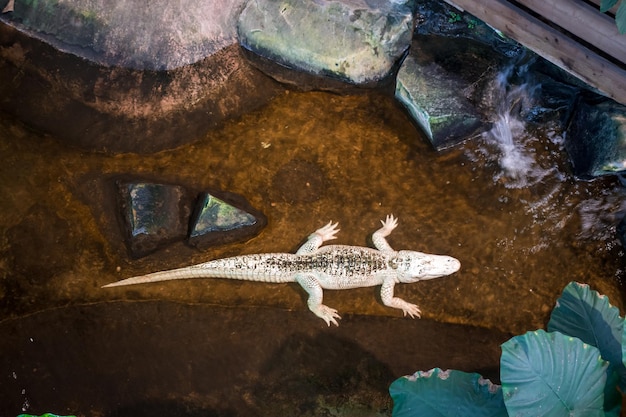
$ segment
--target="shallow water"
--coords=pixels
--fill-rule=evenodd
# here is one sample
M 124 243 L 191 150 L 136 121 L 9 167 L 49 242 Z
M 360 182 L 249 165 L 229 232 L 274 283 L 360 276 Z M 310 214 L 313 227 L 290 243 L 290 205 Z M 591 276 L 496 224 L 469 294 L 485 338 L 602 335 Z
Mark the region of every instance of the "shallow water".
M 400 225 L 389 238 L 392 247 L 451 255 L 461 260 L 462 270 L 450 277 L 397 287 L 396 294 L 420 305 L 425 317 L 444 322 L 470 324 L 517 333 L 544 327 L 554 302 L 568 281 L 587 282 L 620 306 L 624 265 L 622 249 L 614 234 L 624 208 L 624 191 L 614 178 L 605 178 L 583 183 L 572 178 L 558 132 L 531 132 L 513 140 L 508 151 L 488 136 L 473 139 L 439 154 L 423 139 L 393 99 L 376 93 L 348 96 L 317 92 L 303 93 L 286 92 L 263 109 L 226 124 L 192 145 L 151 155 L 103 155 L 65 147 L 58 140 L 30 131 L 6 116 L 0 122 L 0 190 L 3 196 L 0 206 L 0 294 L 4 300 L 0 318 L 14 317 L 51 307 L 123 299 L 140 300 L 153 299 L 232 306 L 244 305 L 306 311 L 305 294 L 295 285 L 278 285 L 210 280 L 174 282 L 122 289 L 100 290 L 101 285 L 130 276 L 196 263 L 219 257 L 258 252 L 294 251 L 307 235 L 330 220 L 340 222 L 339 244 L 368 245 L 368 238 L 388 213 L 398 216 Z M 179 244 L 139 260 L 131 260 L 126 253 L 106 189 L 112 177 L 122 175 L 135 175 L 199 188 L 210 187 L 239 193 L 268 216 L 269 224 L 260 235 L 246 243 L 228 245 L 201 252 Z M 347 315 L 402 315 L 381 305 L 376 289 L 369 288 L 325 293 L 325 303 Z M 323 322 L 311 315 L 311 326 L 325 326 Z

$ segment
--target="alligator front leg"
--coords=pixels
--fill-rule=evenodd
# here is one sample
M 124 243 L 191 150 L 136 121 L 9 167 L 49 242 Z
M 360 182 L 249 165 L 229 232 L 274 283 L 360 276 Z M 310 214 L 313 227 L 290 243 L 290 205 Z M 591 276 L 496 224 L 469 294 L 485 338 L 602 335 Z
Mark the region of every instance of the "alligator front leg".
M 296 253 L 298 255 L 309 254 L 314 252 L 318 250 L 321 245 L 326 241 L 335 239 L 336 238 L 335 234 L 339 232 L 338 223 L 332 223 L 332 221 L 325 226 L 316 230 L 316 231 L 309 236 L 307 241 L 300 247 Z
M 394 278 L 388 278 L 383 281 L 381 289 L 381 298 L 384 305 L 394 308 L 402 310 L 405 317 L 407 314 L 413 318 L 418 317 L 416 318 L 421 318 L 421 311 L 417 305 L 409 303 L 400 298 L 394 296 L 394 289 L 396 282 Z
M 372 234 L 372 240 L 375 247 L 379 250 L 383 252 L 392 252 L 394 251 L 388 243 L 386 239 L 390 234 L 398 225 L 397 220 L 393 215 L 387 215 L 383 222 L 381 219 L 382 227 Z
M 329 327 L 332 324 L 338 326 L 337 320 L 341 318 L 336 310 L 322 304 L 323 298 L 323 290 L 315 274 L 309 273 L 303 273 L 296 275 L 295 279 L 309 295 L 307 302 L 309 309 L 317 316 L 321 318 L 326 322 Z

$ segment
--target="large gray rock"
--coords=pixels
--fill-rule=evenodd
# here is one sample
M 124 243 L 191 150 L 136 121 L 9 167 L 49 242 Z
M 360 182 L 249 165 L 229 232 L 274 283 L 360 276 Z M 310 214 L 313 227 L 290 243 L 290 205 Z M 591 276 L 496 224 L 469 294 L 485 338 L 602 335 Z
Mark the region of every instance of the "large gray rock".
M 418 125 L 434 147 L 439 150 L 453 145 L 486 129 L 480 115 L 468 100 L 458 93 L 466 86 L 453 76 L 445 73 L 436 65 L 422 66 L 414 57 L 410 56 L 405 60 L 398 74 L 395 94 L 400 103 L 407 109 L 414 122 Z
M 415 123 L 424 133 L 435 149 L 440 150 L 454 145 L 488 130 L 494 117 L 493 103 L 485 99 L 499 69 L 508 62 L 508 58 L 496 52 L 490 47 L 476 41 L 467 39 L 458 39 L 432 35 L 433 36 L 416 36 L 412 44 L 410 53 L 403 63 L 397 75 L 395 96 L 406 109 Z
M 0 109 L 14 115 L 31 126 L 47 132 L 68 143 L 92 150 L 115 152 L 154 152 L 198 140 L 210 129 L 228 118 L 240 115 L 264 104 L 282 90 L 279 85 L 250 65 L 242 55 L 235 36 L 237 3 L 226 0 L 181 1 L 176 3 L 160 1 L 147 3 L 139 0 L 109 2 L 92 0 L 88 1 L 25 0 L 15 3 L 15 12 L 0 15 L 0 79 L 7 81 L 0 83 Z
M 195 63 L 236 41 L 235 23 L 245 0 L 181 0 L 174 2 L 167 0 L 152 0 L 148 2 L 137 0 L 19 0 L 15 5 L 13 13 L 4 15 L 3 19 L 19 28 L 45 40 L 59 49 L 68 51 L 102 64 L 141 69 L 168 70 Z
M 574 169 L 575 175 L 584 178 L 626 172 L 626 107 L 611 100 L 601 99 L 600 103 L 583 99 L 578 104 L 573 115 L 572 120 L 565 137 L 565 145 Z
M 377 83 L 390 75 L 395 64 L 403 56 L 411 41 L 413 25 L 413 15 L 410 7 L 404 3 L 384 0 L 318 0 L 314 1 L 300 0 L 256 0 L 248 2 L 239 19 L 238 30 L 240 45 L 253 53 L 294 70 L 301 71 L 318 76 L 328 76 L 357 85 Z
M 416 25 L 413 41 L 409 55 L 400 68 L 396 82 L 396 97 L 407 110 L 414 122 L 424 133 L 435 148 L 439 150 L 456 144 L 486 131 L 497 118 L 498 107 L 497 98 L 501 93 L 494 90 L 498 73 L 520 57 L 524 50 L 521 45 L 505 37 L 470 14 L 461 11 L 440 0 L 424 0 L 415 3 Z

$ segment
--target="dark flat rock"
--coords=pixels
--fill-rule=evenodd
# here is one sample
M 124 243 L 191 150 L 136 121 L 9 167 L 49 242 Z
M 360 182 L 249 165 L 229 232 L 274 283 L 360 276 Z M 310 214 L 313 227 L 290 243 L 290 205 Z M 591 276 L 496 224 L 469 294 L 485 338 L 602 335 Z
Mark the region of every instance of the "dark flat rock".
M 213 191 L 201 193 L 197 200 L 193 215 L 190 221 L 188 244 L 203 249 L 211 246 L 246 240 L 258 234 L 267 224 L 267 219 L 264 214 L 254 208 L 244 197 L 234 193 Z
M 258 415 L 289 416 L 372 415 L 391 416 L 391 400 L 387 387 L 400 376 L 435 367 L 459 369 L 497 379 L 500 353 L 499 345 L 508 339 L 508 335 L 468 326 L 445 325 L 430 321 L 357 316 L 346 316 L 338 328 L 329 328 L 309 312 L 246 307 L 232 308 L 155 301 L 104 303 L 55 309 L 0 323 L 0 371 L 4 377 L 0 389 L 0 415 L 18 415 L 26 403 L 30 414 L 53 411 L 60 414 L 143 417 L 156 415 L 211 416 Z
M 184 239 L 187 233 L 189 220 L 192 210 L 193 197 L 186 188 L 181 186 L 155 183 L 135 182 L 127 182 L 119 181 L 117 184 L 119 209 L 124 229 L 125 240 L 130 254 L 135 258 L 145 256 L 171 243 Z

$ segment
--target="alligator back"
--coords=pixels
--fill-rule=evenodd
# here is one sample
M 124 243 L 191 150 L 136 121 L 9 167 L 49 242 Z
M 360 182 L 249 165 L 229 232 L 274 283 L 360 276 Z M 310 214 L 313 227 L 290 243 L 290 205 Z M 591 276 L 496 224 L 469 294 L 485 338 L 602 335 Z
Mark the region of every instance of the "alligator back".
M 108 287 L 130 285 L 172 280 L 196 278 L 220 278 L 244 280 L 273 283 L 294 282 L 296 274 L 307 273 L 312 273 L 325 278 L 334 277 L 321 285 L 327 288 L 336 287 L 347 288 L 360 286 L 365 284 L 366 279 L 388 268 L 388 256 L 382 252 L 369 248 L 355 246 L 333 245 L 327 245 L 312 253 L 300 255 L 285 253 L 270 253 L 245 255 L 215 260 L 187 267 L 153 273 L 126 279 L 104 286 Z

